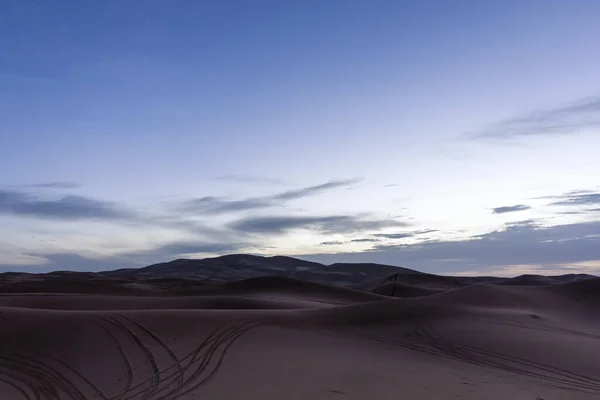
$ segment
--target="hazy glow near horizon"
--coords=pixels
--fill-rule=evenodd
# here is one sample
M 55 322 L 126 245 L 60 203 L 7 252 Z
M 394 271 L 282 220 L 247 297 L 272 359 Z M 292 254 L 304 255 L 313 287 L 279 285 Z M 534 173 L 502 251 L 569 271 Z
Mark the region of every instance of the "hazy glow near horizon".
M 569 271 L 597 272 L 600 267 L 600 166 L 596 152 L 600 147 L 600 50 L 594 38 L 600 37 L 600 3 L 585 1 L 484 3 L 477 1 L 323 1 L 128 2 L 108 1 L 100 3 L 28 1 L 3 2 L 0 6 L 0 186 L 0 271 L 66 269 L 95 270 L 148 264 L 184 256 L 197 257 L 238 252 L 297 255 L 320 261 L 374 261 L 443 273 L 543 271 L 548 274 Z

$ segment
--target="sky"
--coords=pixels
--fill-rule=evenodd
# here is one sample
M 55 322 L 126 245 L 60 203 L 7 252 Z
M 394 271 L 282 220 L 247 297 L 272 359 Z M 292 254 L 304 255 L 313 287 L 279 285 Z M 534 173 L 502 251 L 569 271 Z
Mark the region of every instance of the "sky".
M 221 0 L 217 1 L 115 0 L 0 0 L 0 271 L 102 270 L 147 265 L 179 258 L 200 258 L 232 253 L 295 256 L 321 262 L 377 262 L 442 274 L 511 276 L 526 273 L 600 273 L 600 48 L 600 2 L 585 0 L 452 1 L 438 0 Z

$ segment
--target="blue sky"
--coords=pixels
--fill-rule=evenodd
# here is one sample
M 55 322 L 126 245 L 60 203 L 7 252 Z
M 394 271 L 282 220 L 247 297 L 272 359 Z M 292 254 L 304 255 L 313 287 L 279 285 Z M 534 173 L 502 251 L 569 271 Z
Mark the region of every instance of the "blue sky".
M 94 270 L 145 265 L 181 257 L 202 257 L 235 252 L 295 255 L 319 261 L 374 261 L 441 273 L 488 273 L 512 275 L 524 272 L 558 273 L 568 271 L 596 272 L 600 271 L 600 162 L 596 161 L 600 139 L 600 50 L 595 39 L 600 36 L 600 3 L 589 1 L 339 1 L 73 1 L 7 0 L 0 5 L 0 269 L 39 272 L 56 269 Z

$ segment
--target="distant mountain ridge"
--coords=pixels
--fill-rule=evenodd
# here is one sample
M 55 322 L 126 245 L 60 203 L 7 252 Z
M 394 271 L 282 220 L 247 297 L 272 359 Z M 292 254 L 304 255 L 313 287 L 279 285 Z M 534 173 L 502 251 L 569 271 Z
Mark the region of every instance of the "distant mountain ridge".
M 379 277 L 383 278 L 396 273 L 401 273 L 407 275 L 426 275 L 421 272 L 405 268 L 387 265 L 375 264 L 360 264 L 338 263 L 327 265 L 286 256 L 277 256 L 267 257 L 244 254 L 233 254 L 218 257 L 202 259 L 179 259 L 168 262 L 151 265 L 137 270 L 119 270 L 106 272 L 103 274 L 135 276 L 139 278 L 144 277 L 179 278 L 206 279 L 218 282 L 226 282 L 263 276 L 272 275 L 343 286 L 359 284 L 370 278 Z
M 178 259 L 137 269 L 131 268 L 98 272 L 57 271 L 45 274 L 9 273 L 0 274 L 0 293 L 32 292 L 67 293 L 102 293 L 108 291 L 116 294 L 143 293 L 154 291 L 184 294 L 213 292 L 220 285 L 266 277 L 306 281 L 326 285 L 350 288 L 375 294 L 394 297 L 420 297 L 479 284 L 488 284 L 510 286 L 550 286 L 585 281 L 597 277 L 585 274 L 570 274 L 557 276 L 523 275 L 512 278 L 486 277 L 462 277 L 437 275 L 394 266 L 369 263 L 336 263 L 327 265 L 286 256 L 267 257 L 245 254 L 232 254 L 218 257 L 201 259 Z M 274 279 L 273 283 L 285 281 Z

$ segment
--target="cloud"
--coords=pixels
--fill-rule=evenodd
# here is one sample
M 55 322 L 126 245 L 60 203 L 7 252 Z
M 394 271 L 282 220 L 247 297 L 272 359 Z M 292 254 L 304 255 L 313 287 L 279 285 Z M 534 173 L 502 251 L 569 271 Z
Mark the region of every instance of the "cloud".
M 493 126 L 486 130 L 469 135 L 474 138 L 507 138 L 540 135 L 572 134 L 600 126 L 600 97 L 594 97 L 560 107 L 539 111 L 531 114 L 501 122 Z
M 14 215 L 19 216 L 51 219 L 56 220 L 81 220 L 86 219 L 119 220 L 128 219 L 134 217 L 131 213 L 123 209 L 116 204 L 87 197 L 75 195 L 68 195 L 55 199 L 43 199 L 26 192 L 9 190 L 0 190 L 0 214 Z
M 427 229 L 425 230 L 421 230 L 409 232 L 391 233 L 382 233 L 374 234 L 372 235 L 380 238 L 395 239 L 399 239 L 408 238 L 429 233 L 437 232 L 438 230 L 431 229 Z
M 16 187 L 24 188 L 57 189 L 76 189 L 82 186 L 78 184 L 73 182 L 59 181 L 54 182 L 50 182 L 33 184 L 23 185 L 16 185 Z
M 575 191 L 573 192 L 569 192 L 562 195 L 551 197 L 546 197 L 556 200 L 549 204 L 551 205 L 556 206 L 569 206 L 592 205 L 600 205 L 600 192 L 584 191 Z
M 329 190 L 353 185 L 361 181 L 360 179 L 351 179 L 347 180 L 336 180 L 332 181 L 322 184 L 308 187 L 296 190 L 288 191 L 271 196 L 272 199 L 277 200 L 285 201 L 294 200 L 319 194 L 325 192 Z
M 230 228 L 238 232 L 257 234 L 279 234 L 294 230 L 307 229 L 327 233 L 347 233 L 362 232 L 370 230 L 376 230 L 388 227 L 399 226 L 406 226 L 406 224 L 398 221 L 364 219 L 357 216 L 340 215 L 338 216 L 270 216 L 252 217 L 241 219 L 229 224 Z
M 302 257 L 307 259 L 322 262 L 372 262 L 402 266 L 437 273 L 449 273 L 468 270 L 482 270 L 487 268 L 520 265 L 532 265 L 554 267 L 600 260 L 600 221 L 578 223 L 545 227 L 539 226 L 533 219 L 507 225 L 502 229 L 463 240 L 447 241 L 432 241 L 409 245 L 380 245 L 371 250 L 358 253 L 316 254 Z
M 518 205 L 508 206 L 504 206 L 493 208 L 492 211 L 495 214 L 500 214 L 509 213 L 528 210 L 532 208 L 528 205 L 524 205 L 520 204 Z
M 342 245 L 348 242 L 342 241 L 323 241 L 325 242 L 321 242 L 320 245 L 330 246 L 337 245 Z
M 414 231 L 413 234 L 417 235 L 421 235 L 429 233 L 439 232 L 439 230 L 435 229 L 426 229 L 424 230 Z
M 55 254 L 46 254 L 38 256 L 44 260 L 44 264 L 30 265 L 20 265 L 20 266 L 0 264 L 0 271 L 22 272 L 37 273 L 42 273 L 59 270 L 78 271 L 89 271 L 93 272 L 124 268 L 136 267 L 141 265 L 132 264 L 127 260 L 122 260 L 115 258 L 100 259 L 87 257 L 74 253 L 57 253 Z
M 105 257 L 91 257 L 73 253 L 32 253 L 25 256 L 38 261 L 36 264 L 0 265 L 0 270 L 35 272 L 46 272 L 56 270 L 101 271 L 123 268 L 129 268 L 142 267 L 157 263 L 176 259 L 188 254 L 225 254 L 238 252 L 245 248 L 245 244 L 237 243 L 219 243 L 188 240 L 182 240 L 151 248 L 121 253 L 117 255 Z
M 412 233 L 381 233 L 379 234 L 374 234 L 374 236 L 382 238 L 393 239 L 399 239 L 412 237 L 415 235 Z
M 588 208 L 590 209 L 572 210 L 560 212 L 557 214 L 564 215 L 587 215 L 594 214 L 600 212 L 600 208 Z
M 401 266 L 434 273 L 458 273 L 466 271 L 483 271 L 502 272 L 505 267 L 507 274 L 513 274 L 517 265 L 522 272 L 526 268 L 533 268 L 544 274 L 543 267 L 550 271 L 572 268 L 578 265 L 600 265 L 600 221 L 588 222 L 551 226 L 541 226 L 537 220 L 526 220 L 504 225 L 502 229 L 460 240 L 431 241 L 398 245 L 380 244 L 367 251 L 348 253 L 302 255 L 301 258 L 327 263 L 340 262 L 372 262 Z M 4 269 L 32 271 L 39 272 L 58 269 L 75 270 L 102 270 L 129 267 L 138 267 L 178 258 L 186 254 L 222 254 L 243 252 L 253 245 L 247 243 L 223 242 L 195 240 L 182 240 L 147 249 L 127 252 L 105 258 L 91 258 L 72 253 L 46 254 L 26 254 L 33 260 L 46 259 L 46 264 L 42 266 L 0 266 Z M 376 227 L 380 225 L 379 221 L 363 220 L 357 217 L 334 217 L 286 218 L 276 219 L 272 217 L 263 223 L 252 221 L 246 226 L 250 231 L 262 234 L 273 232 L 280 233 L 297 227 L 315 229 L 342 234 L 355 229 L 363 233 L 365 224 L 369 227 Z M 351 241 L 323 241 L 322 246 L 344 245 Z M 248 224 L 247 218 L 243 223 Z
M 274 185 L 279 185 L 285 183 L 282 179 L 263 177 L 244 175 L 233 174 L 229 175 L 220 176 L 213 178 L 216 180 L 235 183 L 255 184 Z
M 283 192 L 268 196 L 260 197 L 254 197 L 238 200 L 228 200 L 218 197 L 204 197 L 187 201 L 179 207 L 180 211 L 203 215 L 212 214 L 225 214 L 281 206 L 286 202 L 320 194 L 330 190 L 351 185 L 357 182 L 357 178 L 348 180 L 335 180 L 322 184 Z
M 239 251 L 248 245 L 241 243 L 228 243 L 206 242 L 198 240 L 193 240 L 189 239 L 170 243 L 149 249 L 134 251 L 121 254 L 112 258 L 121 262 L 128 262 L 131 264 L 146 265 L 158 262 L 169 261 L 180 257 L 187 254 L 225 254 Z
M 359 239 L 355 239 L 343 241 L 329 241 L 321 242 L 320 245 L 328 246 L 337 245 L 342 245 L 350 243 L 375 243 L 380 241 L 379 239 L 371 238 L 357 238 Z
M 251 198 L 240 200 L 229 201 L 216 197 L 203 197 L 205 198 L 195 199 L 187 202 L 182 209 L 182 211 L 190 211 L 199 214 L 223 214 L 271 207 L 276 205 L 271 200 L 264 198 Z

